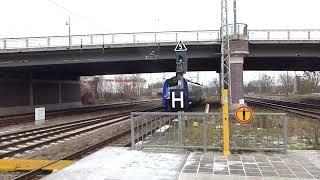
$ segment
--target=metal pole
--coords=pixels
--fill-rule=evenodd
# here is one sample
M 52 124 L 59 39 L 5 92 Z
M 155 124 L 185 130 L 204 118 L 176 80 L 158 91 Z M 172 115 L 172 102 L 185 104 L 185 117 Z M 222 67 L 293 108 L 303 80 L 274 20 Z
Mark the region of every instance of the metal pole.
M 199 83 L 199 72 L 197 72 L 197 83 Z
M 130 117 L 131 121 L 131 148 L 134 149 L 135 147 L 135 135 L 134 128 L 135 130 L 134 123 L 134 117 L 132 113 L 131 115 L 131 119 Z
M 284 140 L 283 138 L 284 144 L 283 142 L 284 146 L 284 154 L 287 154 L 287 150 L 288 138 L 288 122 L 287 115 L 285 115 L 284 118 L 284 127 L 283 125 L 284 129 Z
M 178 127 L 179 131 L 178 135 L 179 133 L 180 146 L 184 145 L 183 144 L 182 141 L 183 143 L 182 138 L 182 118 L 181 111 L 179 111 L 178 114 Z
M 71 46 L 71 28 L 70 15 L 68 18 L 68 28 L 69 42 L 69 46 Z
M 221 0 L 221 30 L 220 34 L 221 38 L 221 87 L 222 109 L 223 135 L 223 139 L 224 145 L 223 152 L 225 156 L 229 156 L 230 154 L 230 150 L 229 129 L 229 103 L 231 103 L 231 92 L 230 71 L 230 46 L 228 26 L 228 0 Z
M 233 1 L 233 6 L 234 20 L 234 34 L 237 34 L 237 26 L 236 28 L 237 24 L 237 11 L 236 0 Z

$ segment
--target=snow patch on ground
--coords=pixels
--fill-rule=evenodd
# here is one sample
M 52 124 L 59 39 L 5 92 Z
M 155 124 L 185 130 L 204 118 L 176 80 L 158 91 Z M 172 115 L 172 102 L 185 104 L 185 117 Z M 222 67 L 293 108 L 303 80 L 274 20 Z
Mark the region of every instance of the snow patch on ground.
M 185 153 L 181 152 L 174 153 L 150 152 L 131 150 L 127 148 L 113 147 L 107 147 L 76 162 L 72 165 L 43 178 L 46 180 L 72 180 L 95 179 L 95 180 L 104 179 L 155 179 L 177 178 L 180 171 L 181 164 L 183 164 L 185 160 Z

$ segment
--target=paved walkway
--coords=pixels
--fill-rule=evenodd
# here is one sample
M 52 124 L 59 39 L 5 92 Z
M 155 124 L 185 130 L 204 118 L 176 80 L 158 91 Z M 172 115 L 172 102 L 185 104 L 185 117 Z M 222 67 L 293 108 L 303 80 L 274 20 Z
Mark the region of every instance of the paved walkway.
M 200 152 L 190 153 L 190 154 L 183 168 L 179 179 L 201 179 L 205 180 L 210 179 L 277 179 L 295 178 L 304 179 L 320 179 L 320 168 L 317 166 L 320 159 L 319 153 L 316 151 L 290 151 L 288 155 L 270 154 L 255 153 L 245 154 L 236 154 L 227 158 L 221 155 L 221 153 L 215 153 L 211 152 L 205 153 Z
M 223 156 L 221 152 L 190 152 L 182 150 L 154 149 L 132 150 L 129 148 L 107 147 L 82 159 L 69 166 L 46 177 L 43 179 L 50 180 L 81 180 L 85 179 L 106 180 L 130 179 L 149 180 L 149 179 L 156 180 L 195 180 L 238 179 L 269 179 L 320 179 L 320 151 L 289 151 L 288 155 L 284 155 L 276 153 L 254 153 L 234 154 L 227 158 Z

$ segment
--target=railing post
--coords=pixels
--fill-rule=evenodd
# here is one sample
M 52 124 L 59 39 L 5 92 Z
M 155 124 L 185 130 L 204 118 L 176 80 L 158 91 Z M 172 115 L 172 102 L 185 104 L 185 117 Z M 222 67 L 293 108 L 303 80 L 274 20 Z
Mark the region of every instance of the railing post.
M 93 35 L 90 35 L 90 42 L 92 46 L 93 44 Z
M 284 115 L 284 126 L 283 124 L 284 132 L 284 136 L 283 140 L 284 142 L 283 141 L 284 150 L 284 154 L 287 154 L 287 150 L 288 138 L 288 122 L 287 115 Z
M 47 47 L 50 47 L 50 37 L 47 37 Z
M 134 123 L 134 117 L 132 113 L 131 113 L 130 117 L 131 116 L 130 120 L 131 118 L 131 149 L 135 149 L 135 133 L 134 128 L 135 130 Z
M 311 34 L 309 30 L 308 32 L 308 40 L 312 39 L 311 38 Z
M 156 33 L 154 34 L 155 42 L 157 42 L 157 34 Z
M 182 136 L 182 118 L 181 111 L 179 111 L 178 114 L 178 131 L 180 142 L 180 147 L 184 146 L 183 145 L 182 141 L 183 143 Z
M 26 48 L 30 47 L 29 46 L 29 39 L 27 37 L 25 41 L 26 43 Z
M 204 152 L 207 152 L 207 115 L 204 115 L 203 118 L 203 138 Z
M 136 41 L 136 36 L 137 35 L 133 34 L 133 42 L 135 45 Z
M 270 31 L 267 31 L 267 40 L 270 40 Z
M 176 38 L 175 36 L 176 39 L 176 42 L 178 42 L 178 33 L 175 33 Z
M 69 47 L 73 46 L 72 45 L 72 38 L 70 34 L 68 38 L 69 42 Z
M 196 33 L 197 39 L 198 42 L 199 40 L 199 32 Z
M 112 37 L 112 43 L 114 43 L 114 35 L 113 33 L 111 39 Z
M 288 40 L 290 40 L 290 30 L 288 30 Z
M 3 41 L 3 46 L 5 50 L 7 47 L 7 40 L 5 38 Z

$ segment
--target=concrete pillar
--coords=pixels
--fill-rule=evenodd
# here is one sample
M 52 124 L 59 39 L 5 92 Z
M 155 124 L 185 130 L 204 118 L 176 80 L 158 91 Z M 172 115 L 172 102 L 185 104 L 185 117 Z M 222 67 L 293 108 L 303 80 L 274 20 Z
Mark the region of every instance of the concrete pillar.
M 62 102 L 62 90 L 60 89 L 62 89 L 61 85 L 62 87 L 61 81 L 58 82 L 59 86 L 59 104 L 63 103 Z
M 249 53 L 249 49 L 248 36 L 246 35 L 236 35 L 232 37 L 230 41 L 230 51 L 231 55 L 230 60 L 230 66 L 231 86 L 231 90 L 232 104 L 236 105 L 235 108 L 239 103 L 239 99 L 243 99 L 243 69 L 244 59 Z
M 33 96 L 33 88 L 32 79 L 29 83 L 29 89 L 30 93 L 29 91 L 30 95 L 30 101 L 29 99 L 30 103 L 30 106 L 33 106 L 34 105 L 33 100 L 34 99 Z
M 29 98 L 29 104 L 31 107 L 34 106 L 34 102 L 33 91 L 33 79 L 32 81 L 33 77 L 32 79 L 32 73 L 30 73 L 29 78 L 29 96 L 30 100 Z
M 231 87 L 232 103 L 236 104 L 239 103 L 239 99 L 243 99 L 243 66 L 244 58 L 242 57 L 231 56 L 230 63 L 231 81 Z

